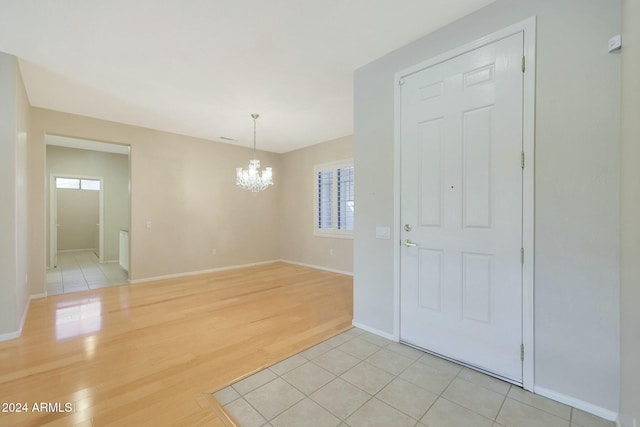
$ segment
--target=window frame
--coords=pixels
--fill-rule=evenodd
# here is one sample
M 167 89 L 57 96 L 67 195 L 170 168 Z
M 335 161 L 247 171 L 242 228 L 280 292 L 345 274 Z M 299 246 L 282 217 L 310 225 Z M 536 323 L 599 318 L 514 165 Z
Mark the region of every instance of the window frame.
M 353 159 L 344 159 L 342 160 L 314 165 L 313 172 L 313 209 L 314 213 L 313 220 L 313 236 L 336 238 L 353 239 L 353 229 L 350 230 L 337 228 L 338 222 L 338 169 L 354 167 Z M 332 171 L 331 202 L 331 210 L 332 228 L 319 228 L 319 202 L 318 173 L 327 171 Z M 354 170 L 354 182 L 355 180 L 355 168 Z M 354 205 L 355 203 L 355 194 L 354 196 Z
M 102 178 L 71 177 L 73 176 L 54 176 L 54 183 L 55 189 L 83 191 L 101 191 L 102 187 Z M 78 186 L 69 186 L 59 185 L 59 180 L 75 181 Z M 90 185 L 85 187 L 85 183 L 97 183 L 97 188 L 91 188 Z

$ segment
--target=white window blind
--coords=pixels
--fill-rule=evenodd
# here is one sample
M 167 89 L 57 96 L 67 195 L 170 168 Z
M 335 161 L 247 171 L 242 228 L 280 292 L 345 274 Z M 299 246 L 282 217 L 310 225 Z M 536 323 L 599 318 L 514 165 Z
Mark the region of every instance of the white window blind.
M 333 227 L 332 215 L 333 207 L 333 173 L 331 170 L 317 171 L 317 210 L 318 218 L 317 227 L 320 229 L 332 229 Z
M 351 237 L 354 226 L 354 169 L 351 159 L 339 162 L 317 165 L 314 169 L 315 193 L 315 230 L 313 234 L 331 237 Z
M 337 228 L 341 230 L 353 230 L 354 216 L 354 169 L 352 165 L 351 167 L 339 168 L 337 170 L 337 177 L 338 181 L 337 190 L 338 191 L 337 198 L 338 205 L 337 209 L 338 217 L 338 221 Z

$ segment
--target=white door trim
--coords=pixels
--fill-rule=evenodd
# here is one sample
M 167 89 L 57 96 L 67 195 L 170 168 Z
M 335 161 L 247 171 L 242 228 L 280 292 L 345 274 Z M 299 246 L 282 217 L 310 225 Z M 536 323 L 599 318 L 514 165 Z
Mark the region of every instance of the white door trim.
M 60 173 L 51 173 L 49 180 L 50 193 L 49 196 L 49 210 L 50 216 L 49 220 L 50 252 L 49 268 L 56 268 L 57 235 L 56 224 L 57 200 L 57 196 L 55 182 L 55 177 L 68 178 L 73 178 L 95 180 L 100 180 L 99 201 L 99 262 L 104 263 L 104 198 L 103 177 L 98 177 Z
M 399 236 L 401 226 L 400 207 L 401 200 L 400 173 L 401 169 L 400 154 L 400 142 L 401 132 L 400 119 L 401 95 L 399 82 L 402 78 L 470 51 L 520 32 L 524 34 L 523 50 L 526 60 L 526 69 L 523 86 L 523 149 L 525 157 L 525 166 L 523 172 L 523 241 L 524 253 L 522 305 L 523 327 L 522 336 L 525 353 L 523 364 L 523 387 L 527 390 L 533 391 L 534 385 L 534 219 L 534 144 L 535 136 L 534 127 L 535 123 L 536 17 L 534 16 L 474 41 L 395 73 L 394 78 L 394 180 L 394 229 Z M 394 319 L 393 336 L 396 341 L 400 339 L 400 239 L 394 245 Z

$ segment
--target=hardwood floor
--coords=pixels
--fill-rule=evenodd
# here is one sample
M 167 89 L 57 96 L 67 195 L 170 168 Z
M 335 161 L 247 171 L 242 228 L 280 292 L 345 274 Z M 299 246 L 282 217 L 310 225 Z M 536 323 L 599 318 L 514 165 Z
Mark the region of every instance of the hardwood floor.
M 223 422 L 212 408 L 210 394 L 237 380 L 349 328 L 352 320 L 352 277 L 278 262 L 271 264 L 184 278 L 106 288 L 65 295 L 58 295 L 32 301 L 22 335 L 17 339 L 0 343 L 0 399 L 2 403 L 27 404 L 28 413 L 0 413 L 0 426 L 100 426 L 111 425 L 134 426 L 148 425 L 223 426 Z M 50 403 L 49 412 L 34 412 L 33 404 Z M 72 403 L 73 412 L 64 412 L 66 403 Z

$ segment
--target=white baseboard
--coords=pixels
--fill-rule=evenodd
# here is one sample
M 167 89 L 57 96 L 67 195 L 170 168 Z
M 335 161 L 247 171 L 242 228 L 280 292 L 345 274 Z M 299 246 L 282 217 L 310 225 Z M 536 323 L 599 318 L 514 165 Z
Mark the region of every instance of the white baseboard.
M 3 334 L 0 334 L 0 342 L 5 341 L 11 340 L 19 337 L 20 336 L 20 332 L 18 331 L 14 331 L 16 332 L 11 332 Z
M 64 253 L 83 252 L 93 252 L 97 250 L 97 248 L 87 248 L 85 249 L 79 249 L 63 250 L 59 250 L 56 252 L 60 253 Z
M 285 263 L 287 263 L 302 266 L 317 269 L 331 272 L 346 275 L 353 276 L 353 272 L 349 272 L 340 270 L 333 269 L 321 266 L 303 263 L 295 261 L 283 259 L 278 260 Z
M 186 277 L 205 274 L 248 267 L 269 264 L 280 261 L 278 260 L 269 260 L 271 261 L 266 261 L 246 264 L 222 267 L 210 269 L 175 274 L 160 276 L 138 279 L 129 280 L 129 284 L 136 284 L 153 281 L 177 278 Z
M 395 342 L 398 342 L 398 339 L 392 334 L 387 333 L 379 330 L 359 323 L 355 321 L 352 321 L 352 325 L 357 328 L 364 330 L 373 334 L 377 335 Z
M 573 407 L 610 421 L 617 421 L 618 415 L 616 412 L 609 410 L 567 395 L 551 390 L 544 388 L 545 387 L 534 386 L 534 393 L 549 398 L 556 401 Z
M 40 294 L 34 294 L 29 297 L 26 307 L 21 318 L 18 330 L 16 331 L 3 334 L 0 334 L 0 342 L 9 340 L 17 338 L 21 335 L 25 321 L 27 316 L 31 301 L 34 299 L 37 299 L 46 297 L 45 292 Z

